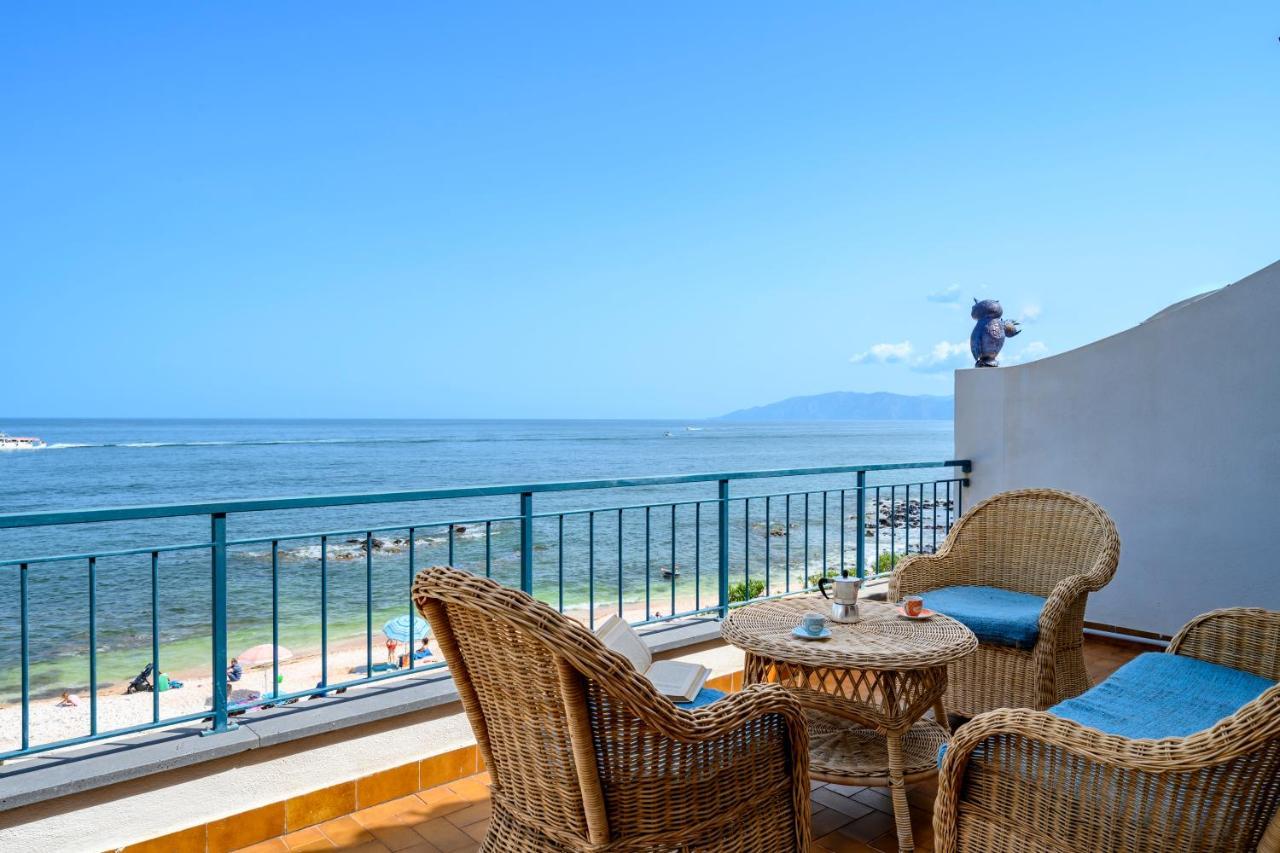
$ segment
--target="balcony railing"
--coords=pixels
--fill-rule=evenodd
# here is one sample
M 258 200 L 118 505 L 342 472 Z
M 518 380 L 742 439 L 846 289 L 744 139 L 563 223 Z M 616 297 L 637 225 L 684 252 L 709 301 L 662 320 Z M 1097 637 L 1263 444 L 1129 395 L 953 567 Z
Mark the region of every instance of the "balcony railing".
M 2 760 L 183 723 L 210 721 L 209 734 L 234 729 L 233 715 L 247 707 L 276 704 L 441 667 L 441 662 L 417 663 L 411 644 L 406 667 L 377 671 L 373 643 L 381 618 L 400 613 L 415 621 L 409 590 L 418 567 L 443 562 L 514 585 L 594 627 L 597 617 L 613 611 L 637 624 L 722 614 L 747 601 L 812 589 L 812 578 L 849 569 L 864 577 L 886 572 L 904 554 L 933 550 L 962 511 L 969 460 L 622 478 L 358 494 L 255 499 L 0 515 L 0 530 L 36 532 L 55 527 L 78 544 L 136 539 L 133 531 L 104 536 L 102 524 L 133 526 L 153 520 L 208 520 L 208 536 L 193 542 L 120 548 L 81 547 L 77 553 L 0 559 L 0 600 L 18 611 L 20 631 L 16 648 L 0 646 L 0 656 L 18 656 L 21 730 L 0 753 Z M 99 729 L 100 619 L 110 618 L 112 637 L 146 634 L 131 617 L 149 613 L 149 645 L 112 653 L 152 664 L 158 675 L 165 649 L 160 618 L 171 609 L 186 609 L 202 583 L 207 583 L 212 706 L 200 712 L 164 717 L 159 691 L 152 692 L 149 722 Z M 71 629 L 87 643 L 89 731 L 82 736 L 32 743 L 32 647 L 49 648 L 46 635 L 33 644 L 33 633 Z M 355 526 L 306 533 L 260 533 L 265 513 L 316 512 L 361 507 L 422 503 L 443 507 L 455 517 Z M 280 691 L 282 611 L 317 595 L 320 683 L 304 690 Z M 270 609 L 271 691 L 248 704 L 230 702 L 227 681 L 228 647 L 233 640 L 267 639 L 266 609 Z M 88 603 L 83 625 L 61 627 L 31 622 L 33 576 L 50 592 L 78 585 Z M 335 632 L 364 637 L 364 670 L 357 677 L 331 679 L 330 646 Z M 576 492 L 614 489 L 643 499 L 587 508 L 566 505 Z M 112 564 L 111 607 L 100 606 L 100 577 L 106 564 Z M 744 484 L 766 480 L 785 485 L 781 491 L 739 494 Z M 513 514 L 465 513 L 514 498 L 518 503 Z M 926 469 L 953 469 L 948 476 L 919 480 L 899 474 Z M 307 587 L 305 596 L 286 592 L 283 581 Z M 229 517 L 250 536 L 231 538 Z M 351 611 L 363 611 L 362 624 L 351 622 Z M 5 659 L 0 671 L 12 672 L 12 660 Z M 714 483 L 715 496 L 697 493 Z

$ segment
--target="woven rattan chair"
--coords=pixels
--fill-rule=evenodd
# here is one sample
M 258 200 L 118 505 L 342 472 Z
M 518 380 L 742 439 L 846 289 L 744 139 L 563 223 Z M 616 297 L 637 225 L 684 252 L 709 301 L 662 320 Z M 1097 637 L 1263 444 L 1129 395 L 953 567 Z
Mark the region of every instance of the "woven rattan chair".
M 1083 620 L 1088 593 L 1105 587 L 1116 571 L 1120 543 L 1112 520 L 1098 505 L 1080 496 L 1050 489 L 1030 489 L 1000 493 L 977 504 L 955 524 L 936 553 L 908 556 L 898 564 L 888 584 L 891 602 L 906 595 L 923 594 L 928 607 L 930 589 L 971 586 L 993 587 L 1046 598 L 1039 616 L 1039 637 L 1030 649 L 1022 649 L 981 641 L 978 652 L 948 666 L 947 711 L 967 716 L 1002 707 L 1027 707 L 1042 710 L 1091 686 L 1083 658 Z
M 934 814 L 935 844 L 938 853 L 1039 851 L 1124 851 L 1128 853 L 1164 853 L 1168 851 L 1280 851 L 1280 687 L 1278 683 L 1212 726 L 1188 736 L 1141 740 L 1108 734 L 1051 713 L 1006 709 L 980 715 L 959 729 L 942 762 Z M 1167 651 L 1280 681 L 1280 612 L 1241 608 L 1215 611 L 1195 618 L 1178 633 Z
M 807 853 L 811 836 L 806 721 L 798 701 L 778 685 L 754 685 L 694 711 L 680 709 L 657 692 L 622 656 L 605 648 L 589 630 L 527 595 L 454 569 L 438 567 L 421 571 L 412 587 L 415 605 L 429 621 L 452 674 L 492 781 L 493 818 L 481 849 L 487 853 L 529 853 L 547 851 L 741 851 Z

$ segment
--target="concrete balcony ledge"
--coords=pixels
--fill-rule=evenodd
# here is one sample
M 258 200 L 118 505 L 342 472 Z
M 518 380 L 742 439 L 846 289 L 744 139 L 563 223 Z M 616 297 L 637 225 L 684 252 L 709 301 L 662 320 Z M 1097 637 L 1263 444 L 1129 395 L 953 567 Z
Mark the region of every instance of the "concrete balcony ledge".
M 232 718 L 240 724 L 235 730 L 211 736 L 200 736 L 204 726 L 181 726 L 80 748 L 11 761 L 0 768 L 0 812 L 94 790 L 226 758 L 250 751 L 364 728 L 433 711 L 461 712 L 458 695 L 447 669 L 348 690 L 345 694 L 317 698 Z M 719 622 L 709 618 L 658 625 L 641 631 L 654 656 L 666 657 L 719 644 Z M 0 820 L 0 839 L 7 821 Z

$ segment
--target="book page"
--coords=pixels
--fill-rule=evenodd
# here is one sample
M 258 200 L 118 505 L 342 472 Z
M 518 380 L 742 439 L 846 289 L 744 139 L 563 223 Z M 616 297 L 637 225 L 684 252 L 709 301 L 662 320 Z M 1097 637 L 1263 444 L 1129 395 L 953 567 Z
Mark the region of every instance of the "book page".
M 638 673 L 643 674 L 647 671 L 652 663 L 652 658 L 647 646 L 640 637 L 626 621 L 614 614 L 608 617 L 596 630 L 596 636 L 607 648 L 620 653 L 628 658 Z
M 711 671 L 703 665 L 687 662 L 670 660 L 654 661 L 645 674 L 657 690 L 665 696 L 677 701 L 690 701 L 698 694 Z

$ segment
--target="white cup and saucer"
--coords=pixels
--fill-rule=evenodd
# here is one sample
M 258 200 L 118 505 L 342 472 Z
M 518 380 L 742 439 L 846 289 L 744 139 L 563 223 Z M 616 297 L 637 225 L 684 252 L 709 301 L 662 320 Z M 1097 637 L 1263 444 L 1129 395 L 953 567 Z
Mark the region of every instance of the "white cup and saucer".
M 809 612 L 804 615 L 800 624 L 793 628 L 792 635 L 799 639 L 812 640 L 827 639 L 832 636 L 831 629 L 827 625 L 827 617 L 817 612 Z

